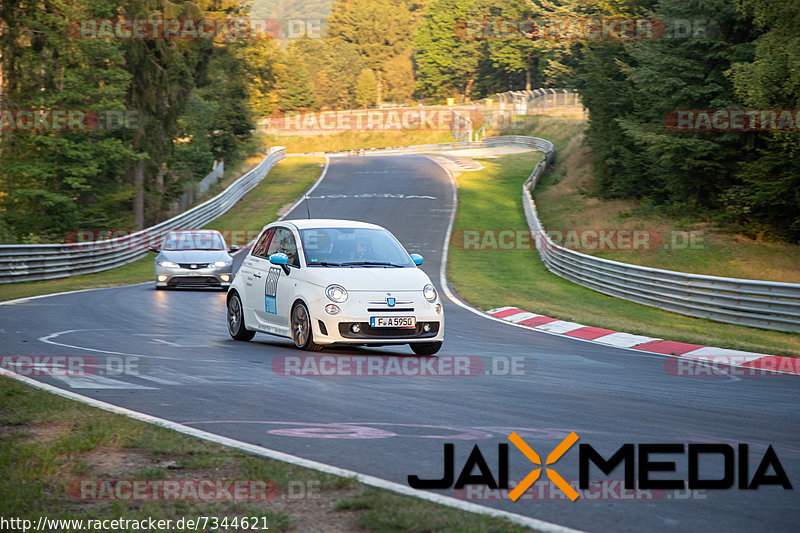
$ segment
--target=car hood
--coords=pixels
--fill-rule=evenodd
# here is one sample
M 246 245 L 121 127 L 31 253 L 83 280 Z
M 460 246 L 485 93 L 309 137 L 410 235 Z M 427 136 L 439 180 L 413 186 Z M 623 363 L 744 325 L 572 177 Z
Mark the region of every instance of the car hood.
M 228 252 L 223 250 L 162 250 L 159 254 L 157 259 L 161 261 L 171 261 L 177 263 L 209 263 L 219 261 L 231 261 L 232 259 Z
M 338 284 L 344 287 L 348 292 L 371 291 L 420 291 L 430 280 L 426 273 L 418 268 L 397 268 L 363 267 L 348 268 L 332 267 L 306 267 L 308 282 L 323 287 L 333 284 Z

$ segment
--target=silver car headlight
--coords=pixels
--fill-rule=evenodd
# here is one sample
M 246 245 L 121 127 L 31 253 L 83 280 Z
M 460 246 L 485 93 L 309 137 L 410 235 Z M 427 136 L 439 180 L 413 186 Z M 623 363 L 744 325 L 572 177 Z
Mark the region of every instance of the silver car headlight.
M 219 261 L 212 263 L 211 266 L 216 267 L 223 267 L 228 266 L 232 264 L 232 261 Z
M 423 294 L 426 300 L 432 303 L 437 299 L 437 293 L 434 287 L 430 284 L 426 284 L 423 290 Z
M 336 303 L 342 303 L 347 300 L 348 296 L 347 291 L 341 286 L 336 284 L 332 284 L 327 287 L 325 291 L 326 296 L 332 301 Z
M 177 263 L 170 261 L 159 261 L 157 265 L 168 268 L 179 268 L 179 266 Z

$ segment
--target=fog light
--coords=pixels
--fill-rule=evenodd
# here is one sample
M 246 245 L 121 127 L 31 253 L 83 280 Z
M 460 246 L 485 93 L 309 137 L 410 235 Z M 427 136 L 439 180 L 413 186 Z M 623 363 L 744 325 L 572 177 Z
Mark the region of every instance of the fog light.
M 157 278 L 159 282 L 163 282 L 167 280 L 168 276 L 166 275 L 158 275 Z
M 422 328 L 425 333 L 430 332 L 431 328 L 431 327 L 429 323 L 425 323 Z
M 356 334 L 360 332 L 361 328 L 360 324 L 355 323 L 351 325 L 351 332 Z
M 328 314 L 333 315 L 337 314 L 340 312 L 340 308 L 337 306 L 333 304 L 329 304 L 325 306 L 325 310 Z
M 441 304 L 437 303 L 435 307 L 435 310 L 437 314 L 441 314 L 442 310 L 442 308 Z
M 224 275 L 220 275 L 221 280 L 225 282 L 228 282 L 230 278 L 230 276 L 226 274 L 222 274 Z

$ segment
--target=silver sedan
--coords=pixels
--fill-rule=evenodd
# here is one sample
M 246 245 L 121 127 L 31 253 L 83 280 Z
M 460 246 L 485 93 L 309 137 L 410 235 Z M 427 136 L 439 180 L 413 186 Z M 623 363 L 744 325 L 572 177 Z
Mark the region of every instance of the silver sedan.
M 227 290 L 233 277 L 232 268 L 233 260 L 230 253 L 238 250 L 238 246 L 232 246 L 228 249 L 223 237 L 217 230 L 182 230 L 167 232 L 159 249 L 151 246 L 151 251 L 158 252 L 155 261 L 155 287 L 160 290 L 169 287 L 220 287 Z

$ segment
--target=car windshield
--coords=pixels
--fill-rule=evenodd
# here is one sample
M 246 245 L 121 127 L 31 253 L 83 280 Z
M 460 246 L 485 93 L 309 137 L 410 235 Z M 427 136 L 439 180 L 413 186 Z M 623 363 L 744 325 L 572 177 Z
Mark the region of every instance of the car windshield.
M 334 266 L 357 267 L 411 267 L 415 265 L 407 252 L 392 234 L 383 229 L 359 228 L 315 228 L 301 230 L 300 233 L 307 264 L 311 266 L 330 267 Z
M 162 250 L 225 250 L 225 244 L 222 238 L 218 233 L 212 232 L 172 232 L 168 233 L 164 239 L 162 246 Z

